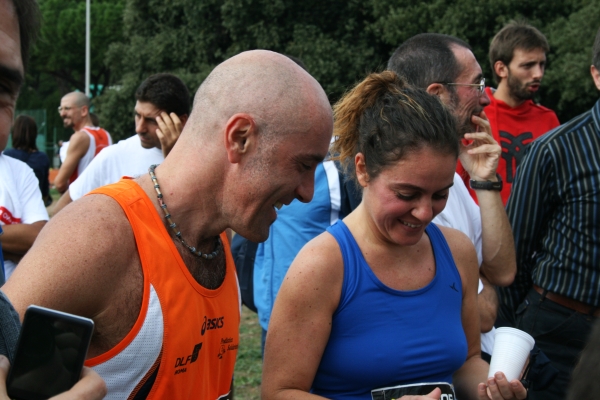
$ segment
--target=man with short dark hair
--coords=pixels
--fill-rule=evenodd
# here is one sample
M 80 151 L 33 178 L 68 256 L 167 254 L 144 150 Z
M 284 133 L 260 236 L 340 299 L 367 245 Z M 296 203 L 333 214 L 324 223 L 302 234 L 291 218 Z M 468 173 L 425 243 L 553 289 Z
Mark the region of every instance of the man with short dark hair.
M 185 85 L 177 76 L 167 73 L 160 73 L 151 76 L 144 81 L 136 91 L 136 102 L 134 110 L 136 131 L 137 135 L 131 137 L 105 149 L 95 157 L 85 170 L 61 197 L 51 212 L 55 214 L 71 202 L 80 198 L 89 192 L 101 186 L 117 182 L 122 176 L 129 176 L 136 177 L 146 173 L 149 166 L 155 164 L 160 164 L 171 150 L 186 122 L 191 109 L 191 101 L 189 91 Z
M 489 58 L 495 80 L 498 85 L 497 90 L 487 87 L 486 92 L 491 102 L 485 109 L 486 116 L 488 117 L 494 138 L 503 148 L 497 171 L 504 182 L 501 194 L 504 205 L 509 197 L 515 173 L 528 145 L 538 137 L 559 125 L 558 118 L 553 111 L 532 101 L 540 86 L 546 68 L 546 54 L 549 50 L 549 45 L 544 35 L 536 28 L 523 22 L 511 21 L 496 34 L 491 43 L 489 51 Z M 470 177 L 459 164 L 458 172 L 466 183 Z M 470 190 L 471 195 L 477 200 L 474 190 Z
M 61 103 L 58 110 L 65 127 L 72 128 L 75 132 L 71 135 L 68 145 L 66 156 L 54 180 L 54 186 L 60 193 L 64 193 L 72 182 L 82 173 L 96 155 L 103 149 L 112 144 L 112 139 L 109 133 L 102 128 L 94 126 L 90 116 L 90 100 L 84 93 L 78 92 L 70 92 L 61 99 Z
M 572 371 L 588 338 L 593 324 L 600 314 L 600 99 L 592 109 L 540 137 L 531 144 L 517 172 L 512 192 L 507 205 L 508 215 L 514 232 L 518 269 L 514 284 L 500 290 L 501 312 L 503 317 L 534 337 L 536 343 L 560 372 L 557 377 L 545 391 L 531 391 L 529 399 L 564 399 Z M 594 42 L 591 74 L 596 87 L 600 91 L 600 29 Z
M 35 0 L 0 0 L 0 76 L 2 80 L 4 102 L 0 102 L 0 151 L 5 148 L 13 117 L 19 91 L 24 81 L 24 68 L 28 57 L 31 44 L 36 36 L 39 29 L 39 10 Z M 18 316 L 5 295 L 0 291 L 0 355 L 0 398 L 8 399 L 5 383 L 9 367 L 9 362 L 7 358 L 13 359 L 17 339 L 20 327 Z M 81 379 L 71 390 L 59 396 L 63 399 L 98 400 L 103 398 L 106 392 L 106 388 L 101 378 L 95 372 L 85 367 Z M 3 225 L 4 234 L 0 234 L 0 241 L 6 240 L 8 232 L 14 227 L 18 228 L 11 234 L 23 234 L 22 227 L 10 225 Z M 33 182 L 19 182 L 20 185 L 31 184 L 37 189 L 39 197 L 39 188 L 33 172 L 29 169 L 30 174 L 34 177 Z M 0 182 L 4 181 L 10 171 L 2 170 Z M 0 154 L 0 159 L 5 159 L 9 157 Z M 14 159 L 27 168 L 26 164 Z M 41 203 L 41 197 L 37 200 Z
M 461 141 L 460 159 L 470 174 L 472 187 L 476 187 L 480 208 L 471 198 L 460 176 L 455 174 L 454 181 L 446 207 L 433 221 L 438 224 L 458 229 L 467 235 L 474 244 L 477 251 L 481 279 L 478 298 L 482 335 L 482 350 L 491 355 L 493 343 L 493 329 L 497 311 L 497 297 L 493 285 L 507 286 L 512 282 L 516 268 L 512 234 L 499 192 L 501 186 L 496 176 L 496 169 L 501 149 L 491 136 L 490 126 L 482 109 L 490 103 L 484 91 L 484 81 L 481 68 L 467 43 L 453 36 L 431 33 L 417 35 L 404 42 L 394 53 L 388 62 L 388 69 L 404 77 L 411 83 L 440 98 L 445 105 L 451 109 L 458 122 L 457 140 L 464 138 L 474 142 L 467 146 Z

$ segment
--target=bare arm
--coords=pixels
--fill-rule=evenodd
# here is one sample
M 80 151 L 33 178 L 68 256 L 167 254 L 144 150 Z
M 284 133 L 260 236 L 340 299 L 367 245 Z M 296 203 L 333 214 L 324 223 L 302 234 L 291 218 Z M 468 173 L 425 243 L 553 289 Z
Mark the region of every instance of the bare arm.
M 62 195 L 54 206 L 52 207 L 51 212 L 51 216 L 55 215 L 65 207 L 73 201 L 71 198 L 69 190 L 67 189 Z
M 66 157 L 59 170 L 54 180 L 54 186 L 60 193 L 64 193 L 67 189 L 69 184 L 69 180 L 71 176 L 76 169 L 81 159 L 87 152 L 90 144 L 90 140 L 87 134 L 83 131 L 78 131 L 71 136 L 69 145 Z
M 331 235 L 324 233 L 305 246 L 298 255 L 290 267 L 279 292 L 273 310 L 269 326 L 265 352 L 261 390 L 263 399 L 303 399 L 322 398 L 309 393 L 315 375 L 330 334 L 332 317 L 340 298 L 343 275 L 342 257 L 337 243 Z
M 481 327 L 481 333 L 485 333 L 491 331 L 497 318 L 498 306 L 498 297 L 495 289 L 484 276 L 479 276 L 483 284 L 483 289 L 477 296 L 477 300 L 480 319 Z
M 91 318 L 96 322 L 99 315 L 105 315 L 118 291 L 135 256 L 135 243 L 131 229 L 123 212 L 115 201 L 106 196 L 96 195 L 89 196 L 74 204 L 50 220 L 30 250 L 23 258 L 11 278 L 3 287 L 3 292 L 7 295 L 22 318 L 26 309 L 30 304 L 34 304 Z M 100 332 L 102 327 L 97 324 L 95 329 Z
M 482 251 L 483 261 L 481 267 L 481 273 L 488 279 L 491 284 L 499 286 L 507 286 L 511 284 L 516 273 L 516 256 L 513 236 L 509 221 L 499 192 L 487 190 L 475 190 L 480 207 L 482 227 Z M 497 182 L 496 171 L 501 152 L 501 148 L 492 136 L 491 129 L 485 113 L 482 112 L 481 117 L 472 116 L 472 120 L 480 127 L 479 132 L 465 134 L 465 139 L 474 141 L 467 146 L 461 143 L 460 159 L 461 163 L 472 179 L 482 181 L 487 180 Z
M 527 391 L 517 379 L 510 383 L 505 380 L 502 373 L 502 379 L 487 379 L 489 365 L 480 358 L 480 325 L 477 304 L 478 268 L 476 255 L 472 243 L 464 234 L 448 228 L 440 227 L 443 231 L 462 279 L 463 290 L 462 315 L 462 322 L 467 341 L 467 359 L 461 368 L 453 374 L 453 379 L 458 399 L 486 400 L 490 398 L 494 400 L 509 399 L 525 399 Z M 485 383 L 489 384 L 492 397 L 488 397 L 485 388 Z
M 2 245 L 2 251 L 12 253 L 21 256 L 27 252 L 32 246 L 42 228 L 44 227 L 47 221 L 42 220 L 29 224 L 19 224 L 3 225 L 2 229 L 4 233 L 0 238 Z

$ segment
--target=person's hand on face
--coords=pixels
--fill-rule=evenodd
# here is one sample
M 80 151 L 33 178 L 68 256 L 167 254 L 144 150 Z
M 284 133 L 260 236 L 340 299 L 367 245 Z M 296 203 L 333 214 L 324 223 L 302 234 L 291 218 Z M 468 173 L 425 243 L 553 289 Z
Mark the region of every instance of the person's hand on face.
M 472 116 L 472 121 L 477 127 L 477 132 L 466 133 L 460 144 L 460 153 L 459 158 L 461 163 L 472 179 L 482 181 L 487 180 L 496 181 L 496 172 L 502 149 L 492 136 L 491 127 L 485 114 L 482 110 L 480 116 Z
M 158 125 L 156 133 L 161 144 L 161 148 L 164 156 L 166 157 L 171 150 L 178 139 L 183 128 L 183 124 L 177 115 L 174 113 L 167 114 L 165 111 L 155 118 Z

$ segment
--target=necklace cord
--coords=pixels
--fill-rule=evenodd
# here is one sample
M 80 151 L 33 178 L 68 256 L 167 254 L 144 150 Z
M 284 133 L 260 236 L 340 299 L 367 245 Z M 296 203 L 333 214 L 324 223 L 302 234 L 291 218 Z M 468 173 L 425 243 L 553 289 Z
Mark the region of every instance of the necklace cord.
M 219 253 L 222 247 L 222 244 L 219 236 L 216 237 L 216 241 L 215 250 L 210 253 L 203 253 L 192 246 L 188 245 L 182 237 L 181 233 L 176 224 L 172 219 L 165 203 L 154 171 L 158 164 L 155 164 L 150 166 L 148 171 L 154 186 L 157 196 L 158 202 L 164 214 L 169 227 L 174 233 L 176 238 L 194 255 L 210 260 L 214 259 Z

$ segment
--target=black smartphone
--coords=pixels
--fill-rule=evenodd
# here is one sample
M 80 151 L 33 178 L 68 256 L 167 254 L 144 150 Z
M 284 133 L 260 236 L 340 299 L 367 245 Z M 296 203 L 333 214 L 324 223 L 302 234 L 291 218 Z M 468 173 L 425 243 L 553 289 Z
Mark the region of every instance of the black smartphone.
M 46 399 L 68 390 L 79 380 L 89 345 L 94 326 L 92 319 L 32 305 L 26 311 L 18 342 L 14 361 L 10 368 L 7 380 L 7 393 L 11 399 L 28 400 Z

